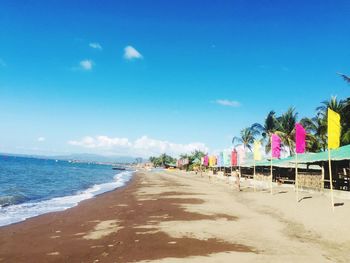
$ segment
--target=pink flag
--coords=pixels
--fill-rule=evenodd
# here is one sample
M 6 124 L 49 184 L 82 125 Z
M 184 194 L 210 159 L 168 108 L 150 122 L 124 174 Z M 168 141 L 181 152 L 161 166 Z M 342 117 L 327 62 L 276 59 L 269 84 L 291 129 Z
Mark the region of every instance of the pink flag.
M 296 153 L 304 153 L 305 151 L 306 144 L 305 142 L 306 132 L 302 125 L 300 123 L 296 123 L 295 128 L 296 133 L 295 137 L 296 145 Z
M 246 155 L 245 150 L 246 149 L 242 146 L 238 146 L 240 147 L 237 147 L 238 161 L 239 165 L 243 165 L 245 162 Z
M 231 165 L 233 166 L 237 166 L 237 152 L 235 149 L 232 151 L 231 160 Z
M 209 158 L 207 154 L 205 157 L 204 155 L 204 166 L 208 166 L 209 162 Z
M 280 158 L 281 144 L 281 140 L 279 136 L 275 134 L 272 134 L 271 139 L 271 144 L 272 158 Z

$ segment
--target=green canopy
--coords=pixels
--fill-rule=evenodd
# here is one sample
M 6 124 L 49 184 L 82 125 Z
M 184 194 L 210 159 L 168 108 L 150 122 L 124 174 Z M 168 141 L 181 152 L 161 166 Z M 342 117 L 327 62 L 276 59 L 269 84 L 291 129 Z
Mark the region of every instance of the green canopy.
M 290 157 L 292 156 L 281 159 L 273 159 L 272 162 L 273 167 L 288 168 L 295 168 L 295 156 Z M 263 160 L 261 161 L 257 161 L 255 164 L 256 167 L 270 167 L 271 165 L 271 161 L 269 160 Z M 304 169 L 308 168 L 313 169 L 319 169 L 321 168 L 317 165 L 314 165 L 307 167 L 306 163 L 301 162 L 301 164 L 298 159 L 298 166 L 300 169 Z M 254 165 L 254 161 L 252 160 L 248 160 L 241 166 L 244 167 L 253 167 Z
M 305 165 L 315 164 L 328 161 L 328 151 L 317 153 L 312 153 L 298 154 L 298 168 L 307 168 L 307 166 Z M 338 148 L 331 151 L 331 160 L 333 161 L 350 160 L 350 145 L 346 145 Z M 273 159 L 272 163 L 274 167 L 289 168 L 295 168 L 295 160 L 296 162 L 295 156 L 291 156 L 293 157 L 289 157 L 281 159 Z M 270 160 L 264 160 L 260 161 L 257 161 L 255 164 L 256 167 L 263 167 L 270 166 L 271 164 Z M 253 167 L 255 162 L 251 159 L 247 159 L 245 163 L 240 166 L 245 167 Z M 310 166 L 308 168 L 319 169 L 320 167 Z
M 307 153 L 298 155 L 298 163 L 304 163 L 306 164 L 311 163 L 315 163 L 328 161 L 328 151 L 324 151 L 326 152 L 314 153 Z M 331 150 L 331 160 L 333 161 L 350 160 L 350 145 L 346 145 L 333 150 Z M 292 161 L 295 162 L 295 160 Z
M 295 166 L 296 165 L 292 163 L 292 160 L 294 160 L 294 157 L 286 157 L 288 158 L 278 159 L 274 159 L 272 160 L 272 164 L 274 167 L 289 168 L 294 168 Z M 269 160 L 264 160 L 260 161 L 256 161 L 255 166 L 258 167 L 264 167 L 271 166 L 271 161 Z M 245 164 L 242 165 L 242 167 L 253 167 L 254 165 L 254 161 L 252 160 L 246 160 Z
M 172 167 L 177 167 L 177 164 L 175 163 L 165 163 L 165 166 Z

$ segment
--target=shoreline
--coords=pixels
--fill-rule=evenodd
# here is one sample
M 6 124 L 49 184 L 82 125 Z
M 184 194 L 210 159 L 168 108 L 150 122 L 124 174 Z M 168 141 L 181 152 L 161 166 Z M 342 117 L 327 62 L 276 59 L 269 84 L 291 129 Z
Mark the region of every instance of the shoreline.
M 264 191 L 254 192 L 243 184 L 242 193 L 220 180 L 208 182 L 208 178 L 188 173 L 161 171 L 138 171 L 125 186 L 83 201 L 77 206 L 63 211 L 46 214 L 15 224 L 0 228 L 0 262 L 170 262 L 229 262 L 234 261 L 243 262 L 347 262 L 350 258 L 347 251 L 350 247 L 349 230 L 342 227 L 350 214 L 350 203 L 346 201 L 343 207 L 337 208 L 334 214 L 325 206 L 329 200 L 323 196 L 316 195 L 299 203 L 295 203 L 295 195 L 292 189 L 275 188 L 273 195 Z
M 131 179 L 136 171 L 125 171 L 114 175 L 113 181 L 103 183 L 99 184 L 95 184 L 85 189 L 80 190 L 72 194 L 67 195 L 63 196 L 54 197 L 50 199 L 35 201 L 35 200 L 27 202 L 1 207 L 0 209 L 3 209 L 4 213 L 15 213 L 11 216 L 15 218 L 11 220 L 12 222 L 3 225 L 0 219 L 0 228 L 14 224 L 20 223 L 32 218 L 51 213 L 59 212 L 76 207 L 82 202 L 96 197 L 103 194 L 113 191 L 117 189 L 126 186 Z M 37 212 L 39 210 L 43 210 L 45 211 Z M 125 178 L 121 179 L 123 175 Z M 4 218 L 3 221 L 7 221 Z M 23 220 L 23 215 L 25 217 Z

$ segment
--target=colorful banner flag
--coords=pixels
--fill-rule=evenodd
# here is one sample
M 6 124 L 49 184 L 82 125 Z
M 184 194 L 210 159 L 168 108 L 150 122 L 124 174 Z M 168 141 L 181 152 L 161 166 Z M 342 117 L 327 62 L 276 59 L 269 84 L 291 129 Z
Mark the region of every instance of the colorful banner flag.
M 217 165 L 218 167 L 222 167 L 223 165 L 223 154 L 221 151 L 217 156 Z
M 233 166 L 237 166 L 237 152 L 235 149 L 232 151 L 231 158 L 231 165 Z
M 328 108 L 328 149 L 335 149 L 339 147 L 340 145 L 340 134 L 341 130 L 340 125 L 340 115 L 332 110 Z
M 204 166 L 208 166 L 209 162 L 209 158 L 207 154 L 205 157 L 204 155 Z
M 272 134 L 271 139 L 271 148 L 272 158 L 280 158 L 281 150 L 281 140 L 279 136 L 275 134 Z
M 231 165 L 231 152 L 229 151 L 225 151 L 224 154 L 224 166 L 226 167 L 230 167 Z
M 217 160 L 216 156 L 210 156 L 209 159 L 209 165 L 210 167 L 214 167 L 216 165 L 217 161 Z
M 257 140 L 255 140 L 254 143 L 253 152 L 254 156 L 254 160 L 257 161 L 258 161 L 262 159 L 261 152 L 261 142 Z
M 238 147 L 237 150 L 238 160 L 238 164 L 241 165 L 245 163 L 246 155 L 245 148 L 243 147 Z
M 296 123 L 295 128 L 295 137 L 296 149 L 296 153 L 300 154 L 305 153 L 306 146 L 306 142 L 305 140 L 306 136 L 306 132 L 304 128 L 300 123 Z

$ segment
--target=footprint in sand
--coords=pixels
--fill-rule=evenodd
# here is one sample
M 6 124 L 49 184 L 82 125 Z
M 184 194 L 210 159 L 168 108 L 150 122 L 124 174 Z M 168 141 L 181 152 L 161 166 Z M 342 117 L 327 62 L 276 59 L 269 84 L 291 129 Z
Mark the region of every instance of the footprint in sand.
M 74 234 L 74 236 L 82 236 L 86 234 L 85 232 L 82 232 Z
M 93 246 L 89 247 L 93 249 L 94 248 L 104 248 L 104 246 L 100 245 L 96 245 L 98 246 Z

